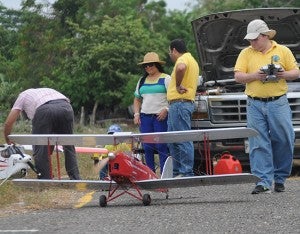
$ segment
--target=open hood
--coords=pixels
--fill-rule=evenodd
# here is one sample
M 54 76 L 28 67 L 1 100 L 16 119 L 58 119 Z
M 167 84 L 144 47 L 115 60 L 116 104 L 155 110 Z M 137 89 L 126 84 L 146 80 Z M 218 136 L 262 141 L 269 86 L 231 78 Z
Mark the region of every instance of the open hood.
M 248 23 L 254 19 L 261 19 L 266 22 L 270 29 L 275 29 L 277 33 L 274 38 L 274 40 L 281 44 L 288 46 L 292 51 L 299 63 L 300 61 L 300 8 L 266 8 L 262 9 L 251 9 L 217 13 L 205 16 L 192 21 L 192 25 L 196 43 L 202 75 L 204 82 L 230 79 L 234 79 L 234 75 L 233 71 L 237 57 L 242 49 L 249 46 L 249 41 L 242 39 L 245 37 Z

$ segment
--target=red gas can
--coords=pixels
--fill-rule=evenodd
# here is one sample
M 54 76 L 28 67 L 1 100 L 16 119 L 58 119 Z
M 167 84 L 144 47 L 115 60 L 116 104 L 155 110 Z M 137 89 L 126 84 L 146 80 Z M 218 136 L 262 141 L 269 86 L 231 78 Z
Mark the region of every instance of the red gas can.
M 242 167 L 238 159 L 235 158 L 235 157 L 228 153 L 223 153 L 221 157 L 217 162 L 217 163 L 214 167 L 214 174 L 229 174 L 242 173 Z

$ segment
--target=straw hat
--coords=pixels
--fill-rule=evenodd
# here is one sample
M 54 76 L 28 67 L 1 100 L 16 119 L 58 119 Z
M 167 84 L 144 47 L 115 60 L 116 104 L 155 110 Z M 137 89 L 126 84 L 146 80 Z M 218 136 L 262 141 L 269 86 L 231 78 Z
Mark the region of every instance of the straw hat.
M 267 25 L 263 20 L 257 19 L 250 22 L 247 27 L 247 35 L 243 38 L 246 39 L 251 40 L 255 39 L 261 34 L 268 35 L 271 40 L 275 35 L 276 33 L 276 31 L 272 29 L 269 29 Z
M 141 62 L 137 64 L 140 65 L 150 63 L 154 63 L 165 64 L 165 62 L 164 61 L 160 61 L 159 56 L 157 53 L 153 52 L 151 52 L 147 53 L 144 57 L 144 60 Z

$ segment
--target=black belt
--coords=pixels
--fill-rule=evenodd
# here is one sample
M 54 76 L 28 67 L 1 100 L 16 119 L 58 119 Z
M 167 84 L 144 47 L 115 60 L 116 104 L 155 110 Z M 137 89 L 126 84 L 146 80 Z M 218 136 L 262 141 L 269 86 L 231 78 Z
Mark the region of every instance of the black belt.
M 281 97 L 285 95 L 284 93 L 283 95 L 270 97 L 265 98 L 255 97 L 247 96 L 250 98 L 254 100 L 260 100 L 258 101 L 268 102 L 277 100 Z
M 54 99 L 56 100 L 51 100 L 43 104 L 43 105 L 47 104 L 51 104 L 65 102 L 69 102 L 65 99 Z
M 152 113 L 154 114 L 150 114 L 140 113 L 141 116 L 146 116 L 150 117 L 148 116 L 152 117 L 156 117 L 159 115 L 157 114 Z
M 189 102 L 194 103 L 194 101 L 189 99 L 172 99 L 174 100 L 170 100 L 169 103 L 170 104 L 178 102 Z

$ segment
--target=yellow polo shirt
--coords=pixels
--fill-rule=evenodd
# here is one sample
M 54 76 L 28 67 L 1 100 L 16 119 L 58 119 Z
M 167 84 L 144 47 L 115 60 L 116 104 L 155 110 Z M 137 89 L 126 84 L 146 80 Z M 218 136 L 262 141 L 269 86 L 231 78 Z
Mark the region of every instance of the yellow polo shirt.
M 177 99 L 183 99 L 194 100 L 196 92 L 199 74 L 199 67 L 197 62 L 190 53 L 184 53 L 183 55 L 178 58 L 174 66 L 171 76 L 171 80 L 168 87 L 167 92 L 167 100 L 169 101 Z M 179 63 L 184 63 L 187 67 L 187 69 L 184 76 L 181 84 L 188 90 L 186 93 L 182 94 L 178 93 L 176 89 L 176 68 Z
M 264 54 L 260 52 L 255 50 L 250 46 L 242 50 L 237 59 L 234 71 L 238 71 L 248 73 L 252 73 L 258 71 L 261 67 L 271 63 L 271 57 L 275 55 L 279 56 L 279 61 L 275 63 L 280 65 L 286 71 L 294 69 L 300 69 L 297 65 L 297 61 L 288 47 L 278 44 L 274 41 L 272 41 L 272 47 Z M 250 82 L 246 84 L 245 94 L 254 97 L 265 97 L 280 96 L 286 93 L 288 88 L 287 84 L 285 79 L 281 79 L 277 82 L 272 82 L 264 83 L 258 80 Z

